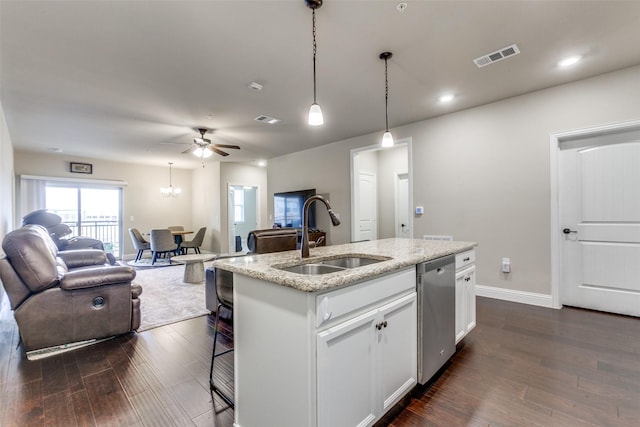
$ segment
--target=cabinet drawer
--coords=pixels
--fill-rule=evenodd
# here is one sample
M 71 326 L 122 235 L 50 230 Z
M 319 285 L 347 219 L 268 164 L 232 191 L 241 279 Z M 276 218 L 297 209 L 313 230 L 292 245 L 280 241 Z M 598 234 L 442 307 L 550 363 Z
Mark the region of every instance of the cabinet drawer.
M 475 263 L 475 250 L 471 250 L 460 253 L 455 255 L 455 266 L 456 270 L 464 269 L 464 268 Z
M 410 268 L 379 277 L 360 284 L 350 286 L 316 296 L 316 328 L 351 313 L 355 314 L 359 311 L 379 303 L 381 304 L 389 299 L 402 293 L 416 290 L 416 278 L 415 265 Z

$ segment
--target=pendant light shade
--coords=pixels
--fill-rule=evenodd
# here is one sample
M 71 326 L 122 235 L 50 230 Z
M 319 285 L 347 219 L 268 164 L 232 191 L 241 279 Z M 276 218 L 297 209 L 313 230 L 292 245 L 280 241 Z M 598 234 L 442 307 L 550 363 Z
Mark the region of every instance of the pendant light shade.
M 388 121 L 388 65 L 387 63 L 388 59 L 392 57 L 392 52 L 384 52 L 379 55 L 379 58 L 384 60 L 385 64 L 385 129 L 386 129 L 382 137 L 381 146 L 385 148 L 392 147 L 394 144 L 393 136 L 389 130 Z
M 321 108 L 316 101 L 316 54 L 317 50 L 316 35 L 316 22 L 315 13 L 316 9 L 322 6 L 322 0 L 305 0 L 305 4 L 312 9 L 312 23 L 313 45 L 313 103 L 309 109 L 308 120 L 308 124 L 313 126 L 322 125 L 324 122 L 323 116 Z
M 308 119 L 308 124 L 311 125 L 318 126 L 316 125 L 321 125 L 324 123 L 322 111 L 320 107 L 317 103 L 313 103 L 315 104 L 312 104 L 309 110 Z
M 394 140 L 392 135 L 390 131 L 388 131 L 388 130 L 384 132 L 382 139 L 381 146 L 384 148 L 393 147 L 394 143 Z

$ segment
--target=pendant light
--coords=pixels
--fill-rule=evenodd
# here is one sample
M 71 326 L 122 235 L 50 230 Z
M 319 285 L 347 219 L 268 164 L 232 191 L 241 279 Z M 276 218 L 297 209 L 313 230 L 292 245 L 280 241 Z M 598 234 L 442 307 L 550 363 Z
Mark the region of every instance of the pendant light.
M 312 9 L 312 23 L 313 45 L 313 103 L 309 109 L 308 120 L 308 124 L 314 126 L 321 125 L 324 123 L 322 111 L 316 100 L 316 53 L 317 49 L 316 36 L 316 22 L 315 13 L 316 9 L 322 6 L 324 0 L 305 0 L 306 6 Z
M 169 187 L 160 189 L 162 196 L 167 197 L 179 197 L 181 193 L 181 189 L 179 188 L 173 188 L 172 183 L 172 162 L 168 162 L 170 169 L 170 180 Z
M 388 59 L 392 57 L 392 52 L 384 52 L 379 55 L 379 58 L 384 60 L 385 64 L 385 117 L 386 129 L 383 135 L 382 139 L 381 146 L 385 148 L 394 146 L 393 136 L 389 130 L 388 119 L 388 65 L 387 63 Z

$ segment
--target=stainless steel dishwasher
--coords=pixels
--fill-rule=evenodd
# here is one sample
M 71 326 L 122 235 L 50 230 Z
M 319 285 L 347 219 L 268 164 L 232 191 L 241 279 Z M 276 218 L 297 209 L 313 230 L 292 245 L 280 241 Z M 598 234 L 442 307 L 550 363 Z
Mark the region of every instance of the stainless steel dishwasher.
M 433 376 L 449 359 L 455 353 L 455 255 L 450 255 L 426 262 L 417 265 L 418 320 L 418 382 L 425 385 Z

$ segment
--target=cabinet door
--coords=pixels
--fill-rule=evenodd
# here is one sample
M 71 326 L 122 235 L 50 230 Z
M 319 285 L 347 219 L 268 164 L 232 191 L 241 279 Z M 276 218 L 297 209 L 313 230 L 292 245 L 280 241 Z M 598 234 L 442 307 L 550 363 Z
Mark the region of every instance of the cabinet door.
M 376 309 L 335 326 L 317 334 L 317 409 L 318 425 L 327 427 L 368 425 L 375 419 L 376 409 L 376 390 L 379 385 L 377 378 L 378 352 L 376 346 L 377 329 L 374 324 L 379 323 L 380 312 Z
M 376 340 L 381 351 L 380 366 L 377 372 L 381 375 L 382 405 L 382 414 L 388 410 L 417 383 L 417 312 L 416 307 L 417 301 L 416 292 L 398 299 L 380 308 L 382 316 L 382 326 L 380 330 L 376 330 Z
M 455 340 L 456 344 L 466 335 L 466 312 L 467 311 L 465 297 L 466 294 L 465 289 L 466 288 L 465 281 L 465 271 L 456 272 L 455 285 Z
M 476 326 L 476 305 L 475 286 L 476 282 L 475 275 L 476 270 L 474 265 L 465 271 L 465 301 L 466 305 L 465 322 L 465 335 Z

